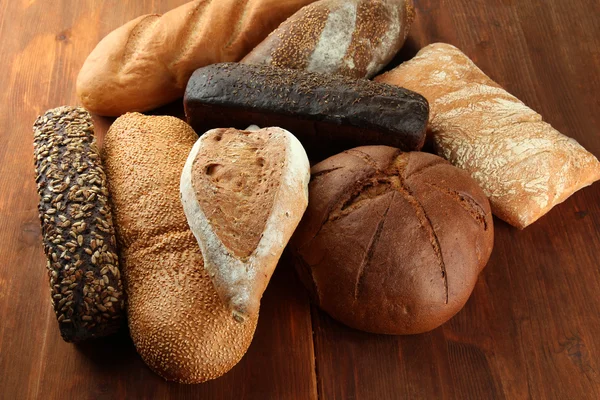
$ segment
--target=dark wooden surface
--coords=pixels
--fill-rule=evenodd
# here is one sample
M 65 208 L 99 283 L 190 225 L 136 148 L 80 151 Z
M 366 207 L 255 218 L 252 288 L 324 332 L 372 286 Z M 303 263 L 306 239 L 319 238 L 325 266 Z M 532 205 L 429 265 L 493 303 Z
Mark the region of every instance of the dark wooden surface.
M 492 257 L 464 310 L 442 327 L 428 334 L 406 337 L 372 335 L 346 328 L 310 305 L 288 262 L 282 261 L 266 293 L 256 335 L 247 355 L 230 373 L 215 381 L 193 386 L 166 383 L 145 367 L 125 332 L 119 336 L 76 347 L 61 341 L 50 305 L 36 206 L 37 202 L 33 174 L 31 126 L 37 114 L 57 105 L 77 103 L 73 84 L 83 60 L 102 36 L 131 18 L 148 12 L 164 12 L 185 0 L 98 1 L 94 0 L 0 0 L 0 291 L 0 399 L 206 398 L 230 399 L 600 399 L 600 183 L 579 192 L 522 233 L 496 219 L 496 244 Z M 600 156 L 600 3 L 596 0 L 415 0 L 418 14 L 408 42 L 395 62 L 411 57 L 422 45 L 442 40 L 459 46 L 489 75 L 537 111 L 562 132 L 576 139 L 596 156 Z M 98 133 L 101 138 L 111 120 L 96 119 Z

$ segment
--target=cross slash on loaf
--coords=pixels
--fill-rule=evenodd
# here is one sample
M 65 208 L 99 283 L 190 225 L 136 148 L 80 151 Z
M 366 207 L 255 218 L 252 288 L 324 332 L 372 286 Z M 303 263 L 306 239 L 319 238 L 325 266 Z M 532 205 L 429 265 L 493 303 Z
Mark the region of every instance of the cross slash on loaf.
M 260 300 L 283 251 L 303 215 L 308 203 L 308 185 L 310 177 L 310 165 L 305 151 L 300 143 L 290 132 L 276 127 L 261 129 L 251 127 L 245 131 L 229 128 L 214 129 L 206 133 L 197 141 L 189 155 L 181 176 L 180 191 L 184 210 L 189 224 L 201 248 L 205 266 L 222 300 L 229 308 L 237 322 L 258 314 Z
M 416 334 L 432 330 L 446 322 L 462 309 L 474 289 L 478 276 L 487 263 L 492 251 L 494 238 L 493 221 L 489 203 L 484 193 L 468 174 L 439 157 L 423 152 L 404 152 L 388 146 L 366 146 L 345 151 L 313 166 L 309 206 L 289 245 L 297 272 L 314 302 L 334 318 L 356 329 L 383 334 Z

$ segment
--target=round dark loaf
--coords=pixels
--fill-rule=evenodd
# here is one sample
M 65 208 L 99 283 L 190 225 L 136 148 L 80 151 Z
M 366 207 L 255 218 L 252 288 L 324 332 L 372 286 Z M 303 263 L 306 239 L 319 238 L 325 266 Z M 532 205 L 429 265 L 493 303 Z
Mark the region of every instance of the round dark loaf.
M 266 66 L 225 63 L 209 66 L 196 70 L 188 83 L 184 100 L 185 111 L 188 122 L 199 135 L 213 128 L 230 127 L 241 129 L 253 124 L 263 127 L 276 126 L 288 130 L 300 140 L 312 160 L 318 161 L 326 157 L 357 146 L 380 144 L 394 146 L 406 151 L 420 150 L 423 145 L 429 112 L 427 100 L 417 93 L 398 87 L 377 83 L 364 79 L 355 79 L 338 75 L 328 75 Z
M 105 175 L 95 142 L 92 119 L 88 112 L 82 108 L 60 107 L 48 111 L 37 119 L 34 125 L 34 151 L 37 189 L 40 200 L 38 208 L 50 281 L 52 301 L 63 339 L 68 342 L 77 342 L 114 333 L 121 325 L 124 308 L 124 299 L 117 255 L 111 211 L 108 202 L 108 192 Z
M 478 276 L 490 257 L 493 245 L 493 222 L 488 199 L 470 176 L 441 158 L 430 154 L 417 152 L 405 153 L 391 147 L 373 146 L 356 148 L 329 158 L 313 167 L 308 208 L 290 243 L 298 273 L 316 303 L 337 320 L 360 330 L 389 334 L 414 334 L 432 330 L 447 321 L 463 307 L 472 292 Z

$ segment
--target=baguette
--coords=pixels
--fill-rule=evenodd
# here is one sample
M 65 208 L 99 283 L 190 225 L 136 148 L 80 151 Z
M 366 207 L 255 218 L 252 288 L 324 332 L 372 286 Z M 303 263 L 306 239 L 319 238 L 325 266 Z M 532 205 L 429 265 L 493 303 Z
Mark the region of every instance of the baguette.
M 65 106 L 49 110 L 37 119 L 34 126 L 34 147 L 37 188 L 40 200 L 38 207 L 51 290 L 52 302 L 62 338 L 68 342 L 78 342 L 115 333 L 124 323 L 124 294 L 120 275 L 111 209 L 108 203 L 108 190 L 106 178 L 94 137 L 94 128 L 90 114 L 82 108 Z
M 197 70 L 189 81 L 184 100 L 185 111 L 188 122 L 198 133 L 220 127 L 232 127 L 243 129 L 252 123 L 261 126 L 277 126 L 289 131 L 299 139 L 312 160 L 318 160 L 344 150 L 361 145 L 383 144 L 401 148 L 406 151 L 419 150 L 424 143 L 428 114 L 428 103 L 422 96 L 411 91 L 362 79 L 358 80 L 340 75 L 330 75 L 266 66 L 226 63 L 208 66 Z
M 573 139 L 563 135 L 543 120 L 541 116 L 503 89 L 486 75 L 460 50 L 448 44 L 438 43 L 423 48 L 416 57 L 393 70 L 376 78 L 376 81 L 401 86 L 421 93 L 429 100 L 431 109 L 429 129 L 432 143 L 437 154 L 445 158 L 455 165 L 468 171 L 479 184 L 489 198 L 494 214 L 505 221 L 521 229 L 527 227 L 578 190 L 600 179 L 600 164 L 596 157 L 587 151 Z
M 250 0 L 246 1 L 232 0 L 197 0 L 185 4 L 162 15 L 150 14 L 138 17 L 110 33 L 99 43 L 86 60 L 77 79 L 77 94 L 83 105 L 93 113 L 109 116 L 118 116 L 126 112 L 150 110 L 175 100 L 183 95 L 188 78 L 194 70 L 202 66 L 225 61 L 238 61 L 270 33 L 280 23 L 301 7 L 315 0 Z
M 258 316 L 251 316 L 241 323 L 235 321 L 227 308 L 220 300 L 204 267 L 202 254 L 188 225 L 179 196 L 180 177 L 187 157 L 197 139 L 196 133 L 182 121 L 173 117 L 154 117 L 131 113 L 118 118 L 111 127 L 105 138 L 104 158 L 110 185 L 123 264 L 123 274 L 129 302 L 128 313 L 130 333 L 138 352 L 149 367 L 166 379 L 184 383 L 198 383 L 221 376 L 233 367 L 245 353 L 252 339 Z
M 370 78 L 388 64 L 404 43 L 414 18 L 413 0 L 322 0 L 304 7 L 283 23 L 241 61 L 245 63 L 277 66 L 329 74 L 340 74 L 355 78 Z
M 201 136 L 190 153 L 182 173 L 180 188 L 183 206 L 189 224 L 202 250 L 205 266 L 223 302 L 230 308 L 235 319 L 241 321 L 258 314 L 261 297 L 273 273 L 282 252 L 305 211 L 308 201 L 309 162 L 303 147 L 293 135 L 280 128 L 253 129 L 246 131 L 222 128 L 210 131 Z

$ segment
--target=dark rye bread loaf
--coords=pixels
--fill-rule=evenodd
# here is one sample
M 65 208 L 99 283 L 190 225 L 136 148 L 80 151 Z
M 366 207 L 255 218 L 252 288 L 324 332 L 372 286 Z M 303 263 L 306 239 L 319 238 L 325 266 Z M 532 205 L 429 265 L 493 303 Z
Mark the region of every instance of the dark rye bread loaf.
M 210 129 L 221 127 L 231 127 L 243 129 L 252 124 L 263 127 L 278 126 L 291 132 L 301 141 L 311 159 L 315 160 L 356 146 L 380 144 L 392 146 L 408 151 L 418 150 L 423 146 L 428 116 L 428 104 L 425 98 L 412 91 L 363 79 L 359 80 L 337 75 L 329 75 L 265 66 L 224 63 L 209 66 L 196 70 L 188 83 L 184 99 L 185 111 L 188 122 L 199 135 Z
M 124 298 L 118 262 L 111 210 L 109 206 L 106 178 L 95 141 L 91 116 L 82 108 L 60 107 L 48 111 L 37 119 L 34 125 L 34 151 L 37 189 L 40 199 L 39 214 L 50 282 L 52 301 L 63 339 L 68 342 L 77 342 L 114 333 L 121 325 L 124 308 Z
M 464 305 L 472 292 L 478 276 L 490 257 L 493 244 L 493 222 L 489 204 L 483 192 L 469 175 L 436 155 L 418 152 L 404 153 L 396 149 L 384 146 L 372 146 L 353 149 L 327 159 L 311 168 L 312 180 L 309 186 L 309 206 L 290 243 L 298 273 L 316 303 L 333 317 L 354 328 L 370 332 L 390 334 L 417 334 L 436 328 L 456 314 Z

